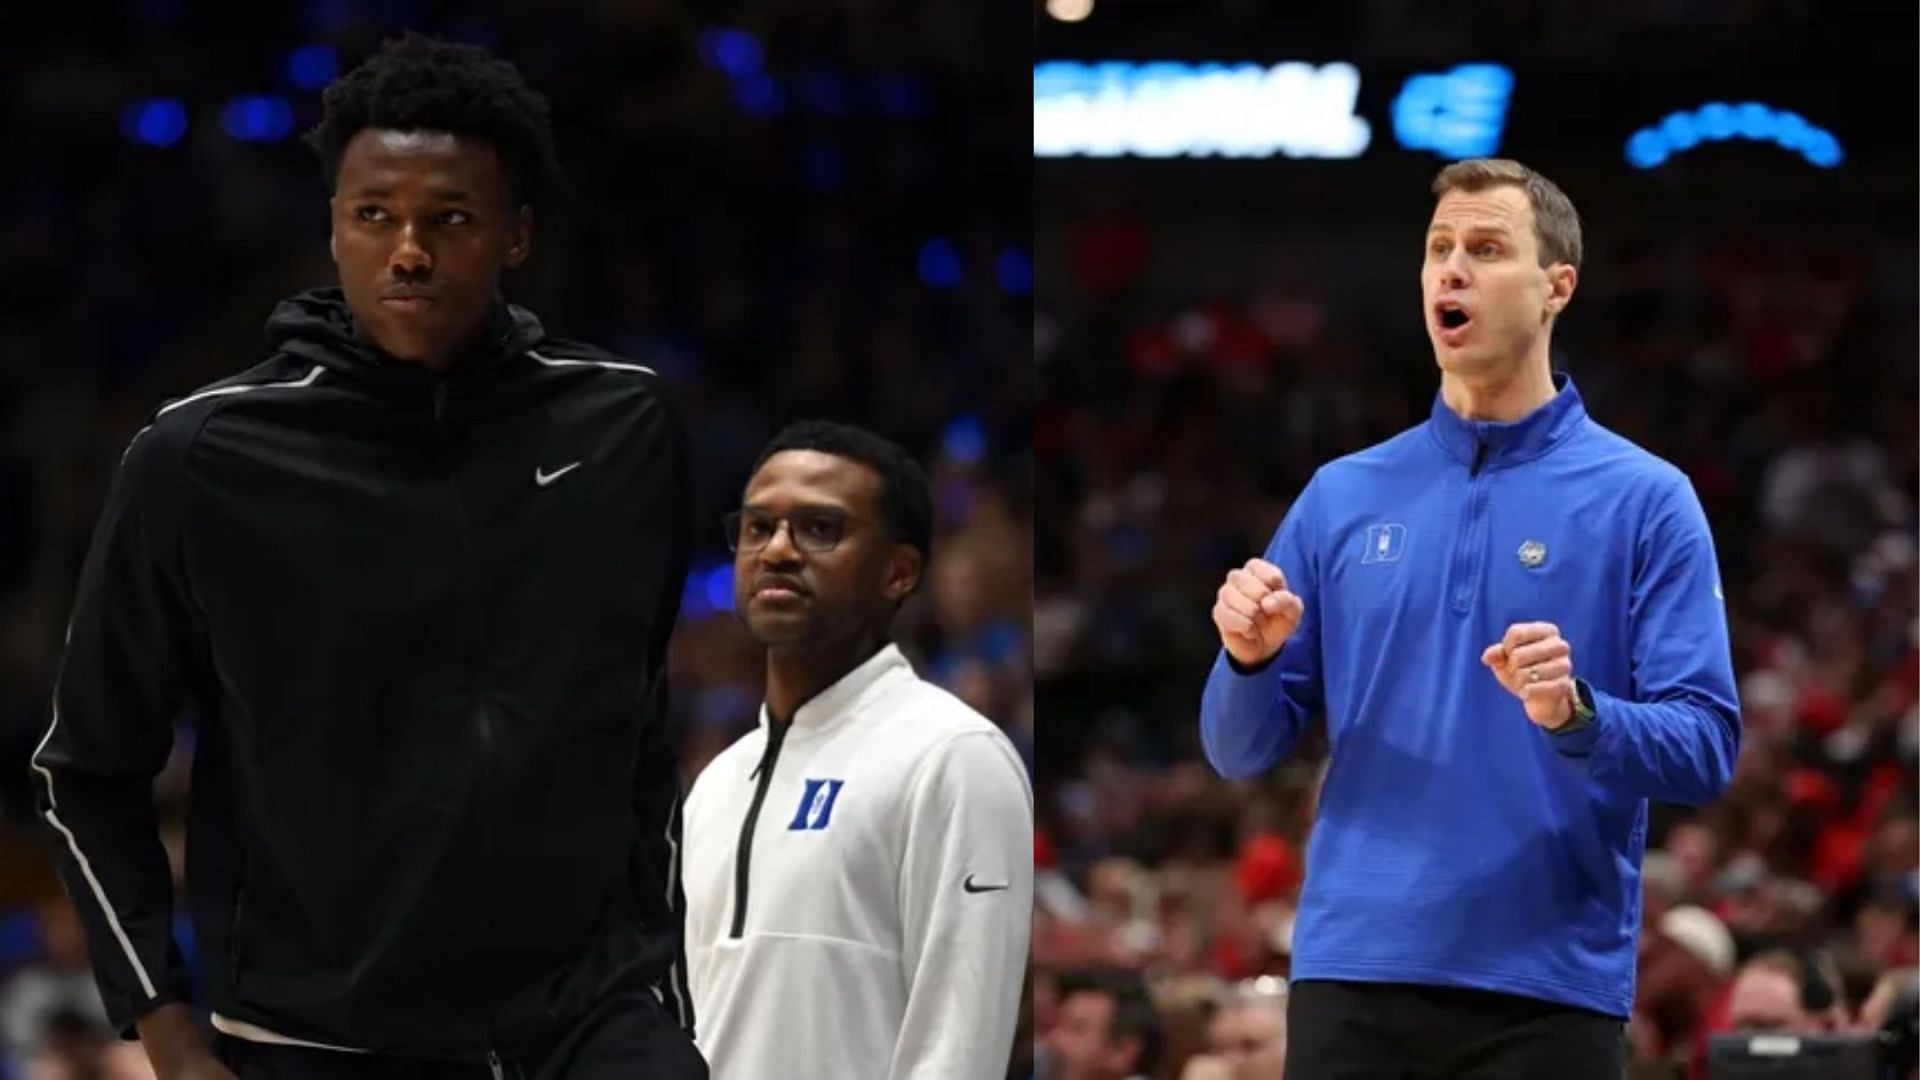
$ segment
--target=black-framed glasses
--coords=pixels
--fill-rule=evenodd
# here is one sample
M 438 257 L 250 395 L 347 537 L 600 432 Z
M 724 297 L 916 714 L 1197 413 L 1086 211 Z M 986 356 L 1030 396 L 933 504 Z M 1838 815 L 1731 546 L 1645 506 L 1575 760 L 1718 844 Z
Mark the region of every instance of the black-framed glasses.
M 789 542 L 800 551 L 810 554 L 822 554 L 833 551 L 846 534 L 849 518 L 843 511 L 818 507 L 800 509 L 783 516 L 750 509 L 735 511 L 722 518 L 727 545 L 731 551 L 753 553 L 765 548 L 773 539 L 784 522 L 788 531 Z

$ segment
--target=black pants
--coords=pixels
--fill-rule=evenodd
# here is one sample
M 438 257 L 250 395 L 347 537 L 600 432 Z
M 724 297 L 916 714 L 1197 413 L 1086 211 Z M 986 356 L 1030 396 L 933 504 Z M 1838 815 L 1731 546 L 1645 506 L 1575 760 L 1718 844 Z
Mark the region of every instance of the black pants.
M 1289 997 L 1285 1076 L 1289 1080 L 1525 1080 L 1621 1080 L 1625 1067 L 1625 1024 L 1618 1018 L 1579 1008 L 1509 994 L 1402 983 L 1363 983 L 1310 980 L 1293 983 Z
M 665 1017 L 650 999 L 611 999 L 531 1062 L 503 1055 L 499 1066 L 505 1080 L 628 1080 L 637 1076 L 667 1080 L 708 1080 L 708 1067 L 688 1036 Z M 216 1042 L 218 1058 L 241 1080 L 487 1080 L 495 1074 L 487 1061 L 443 1062 L 254 1043 L 221 1034 Z

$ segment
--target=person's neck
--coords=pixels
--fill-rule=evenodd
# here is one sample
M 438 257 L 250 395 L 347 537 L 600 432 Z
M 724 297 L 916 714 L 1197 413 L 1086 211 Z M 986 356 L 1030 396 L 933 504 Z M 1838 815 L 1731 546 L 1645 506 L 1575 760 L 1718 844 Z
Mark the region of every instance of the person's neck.
M 791 723 L 798 709 L 876 654 L 889 643 L 884 631 L 872 631 L 839 641 L 812 645 L 805 643 L 770 647 L 767 654 L 766 705 L 770 718 L 777 723 Z
M 1548 359 L 1544 355 L 1526 360 L 1515 369 L 1476 377 L 1442 373 L 1441 397 L 1450 410 L 1466 421 L 1512 422 L 1522 419 L 1550 401 L 1556 392 Z

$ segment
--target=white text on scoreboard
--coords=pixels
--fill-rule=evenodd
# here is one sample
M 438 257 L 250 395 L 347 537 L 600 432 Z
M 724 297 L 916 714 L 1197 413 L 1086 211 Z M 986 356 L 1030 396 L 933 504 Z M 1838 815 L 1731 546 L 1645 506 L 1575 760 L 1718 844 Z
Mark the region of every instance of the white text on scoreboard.
M 1296 62 L 1272 65 L 1211 63 L 1051 61 L 1035 65 L 1034 121 L 1035 157 L 1272 157 L 1339 159 L 1358 157 L 1371 140 L 1370 124 L 1354 113 L 1361 77 L 1355 66 L 1340 62 L 1318 65 Z

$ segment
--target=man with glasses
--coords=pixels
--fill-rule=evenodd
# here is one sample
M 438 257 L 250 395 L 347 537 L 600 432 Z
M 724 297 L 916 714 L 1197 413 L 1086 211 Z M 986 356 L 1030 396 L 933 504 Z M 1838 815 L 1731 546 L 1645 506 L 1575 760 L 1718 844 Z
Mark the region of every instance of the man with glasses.
M 947 692 L 920 679 L 888 634 L 895 611 L 920 583 L 932 541 L 932 501 L 924 473 L 900 447 L 857 427 L 814 421 L 790 425 L 763 450 L 737 511 L 726 518 L 739 617 L 766 652 L 766 696 L 757 727 L 715 758 L 697 780 L 685 806 L 688 963 L 701 1044 L 716 1077 L 999 1077 L 1005 1072 L 1021 994 L 1031 917 L 1032 796 L 1020 759 L 1000 729 Z

